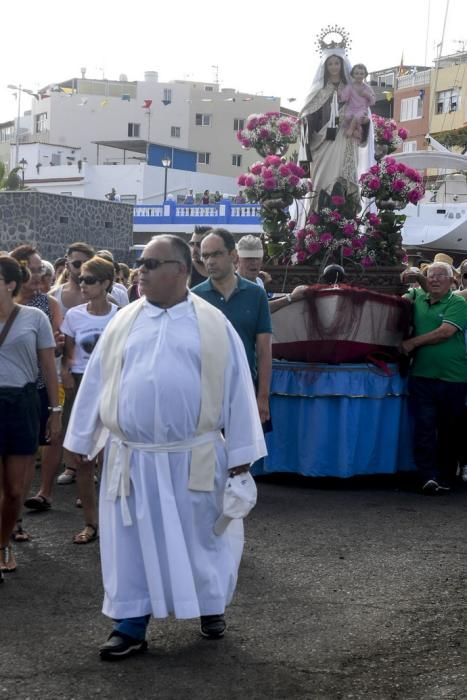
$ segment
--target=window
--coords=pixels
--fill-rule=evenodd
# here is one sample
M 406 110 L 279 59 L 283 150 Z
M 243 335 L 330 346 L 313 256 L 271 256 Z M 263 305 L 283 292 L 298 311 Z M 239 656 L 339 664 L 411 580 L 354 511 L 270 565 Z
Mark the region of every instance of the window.
M 7 127 L 3 127 L 0 131 L 0 142 L 6 142 L 12 139 L 14 135 L 14 131 L 13 126 L 9 126 Z
M 47 130 L 47 113 L 46 112 L 35 115 L 35 133 L 39 133 L 43 132 Z
M 377 79 L 378 81 L 378 85 L 382 87 L 394 87 L 394 73 L 392 72 L 390 73 L 384 74 L 380 76 L 379 75 Z
M 138 123 L 128 123 L 128 137 L 140 137 L 140 124 Z
M 232 157 L 232 165 L 240 168 L 242 160 L 242 156 L 238 154 L 233 154 Z
M 410 141 L 405 141 L 403 144 L 403 152 L 409 152 L 416 151 L 417 149 L 417 144 L 416 140 L 412 140 Z
M 207 92 L 213 92 L 214 90 L 213 86 L 210 86 L 208 85 L 204 87 L 204 90 Z
M 423 104 L 420 96 L 409 97 L 411 98 L 402 99 L 401 102 L 400 121 L 406 121 L 423 117 L 422 116 Z
M 212 155 L 208 152 L 199 152 L 198 155 L 198 163 L 208 165 L 210 162 L 210 155 Z
M 181 128 L 177 126 L 172 126 L 171 129 L 171 137 L 180 138 L 181 132 Z
M 441 91 L 437 93 L 436 106 L 436 113 L 439 114 L 452 112 L 456 111 L 459 103 L 459 89 L 451 89 L 449 90 Z
M 212 119 L 212 115 L 208 114 L 196 113 L 195 120 L 195 124 L 198 126 L 211 126 Z
M 243 118 L 235 118 L 234 121 L 234 125 L 233 127 L 236 132 L 241 130 L 244 129 L 245 125 L 245 119 Z
M 166 88 L 163 91 L 163 100 L 164 105 L 170 104 L 172 101 L 172 89 Z

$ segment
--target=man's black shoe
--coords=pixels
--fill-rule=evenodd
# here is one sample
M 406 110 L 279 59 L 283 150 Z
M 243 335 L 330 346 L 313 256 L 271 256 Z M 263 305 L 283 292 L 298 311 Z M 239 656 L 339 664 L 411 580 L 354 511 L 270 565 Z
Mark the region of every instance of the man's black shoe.
M 119 660 L 135 654 L 142 653 L 147 650 L 147 644 L 146 640 L 138 640 L 115 630 L 113 630 L 105 644 L 100 647 L 99 654 L 101 660 Z
M 201 635 L 207 638 L 214 639 L 220 639 L 224 634 L 226 627 L 225 619 L 223 614 L 217 615 L 200 616 L 200 627 Z

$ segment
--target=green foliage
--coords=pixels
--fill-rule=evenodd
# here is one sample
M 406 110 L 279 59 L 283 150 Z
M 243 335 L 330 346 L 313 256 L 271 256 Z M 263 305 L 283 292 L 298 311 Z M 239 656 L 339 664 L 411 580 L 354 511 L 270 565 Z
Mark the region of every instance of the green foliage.
M 464 149 L 467 148 L 467 126 L 465 126 L 460 128 L 448 131 L 433 134 L 433 137 L 442 144 L 448 147 L 455 147 Z

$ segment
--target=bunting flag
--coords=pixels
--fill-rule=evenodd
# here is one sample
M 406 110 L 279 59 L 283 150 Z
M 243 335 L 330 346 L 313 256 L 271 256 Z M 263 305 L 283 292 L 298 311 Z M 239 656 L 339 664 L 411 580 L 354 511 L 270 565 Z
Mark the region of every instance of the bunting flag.
M 100 102 L 100 107 L 103 108 L 107 107 L 108 105 L 108 100 L 105 99 Z
M 60 91 L 68 95 L 72 95 L 74 91 L 72 88 L 62 87 L 61 86 Z
M 226 98 L 225 101 L 234 102 L 236 101 L 236 98 L 232 97 L 230 98 Z
M 246 97 L 242 98 L 242 101 L 252 101 L 253 99 L 253 97 Z
M 151 99 L 144 99 L 143 102 L 142 108 L 145 109 L 150 109 L 153 102 L 153 100 Z
M 76 106 L 81 107 L 82 107 L 86 105 L 88 101 L 86 98 L 82 98 L 81 102 Z

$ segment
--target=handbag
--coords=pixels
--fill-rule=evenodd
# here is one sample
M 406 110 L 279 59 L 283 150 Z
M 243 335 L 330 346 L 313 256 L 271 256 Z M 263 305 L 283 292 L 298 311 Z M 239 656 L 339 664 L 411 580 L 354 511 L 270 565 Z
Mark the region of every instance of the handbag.
M 13 323 L 15 319 L 18 314 L 20 309 L 19 305 L 15 305 L 14 308 L 7 319 L 3 328 L 0 334 L 0 347 L 1 347 L 6 338 Z

